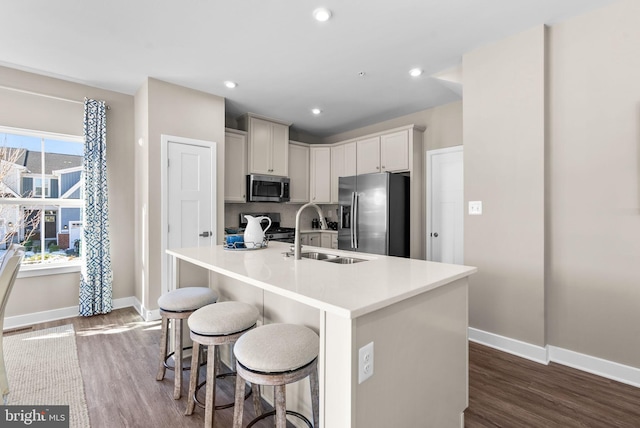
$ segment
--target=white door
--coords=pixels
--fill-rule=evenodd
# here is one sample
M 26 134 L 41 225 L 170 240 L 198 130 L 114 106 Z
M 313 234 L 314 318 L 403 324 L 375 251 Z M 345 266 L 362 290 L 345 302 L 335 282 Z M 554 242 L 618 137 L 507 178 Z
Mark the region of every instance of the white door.
M 427 182 L 428 195 L 427 202 L 427 250 L 428 260 L 457 264 L 463 264 L 463 230 L 464 208 L 463 151 L 462 146 L 452 148 L 437 150 L 427 152 L 427 163 L 428 167 Z
M 216 244 L 216 169 L 215 144 L 213 143 L 176 137 L 170 137 L 162 136 L 166 155 L 165 192 L 163 199 L 164 210 L 166 214 L 163 228 L 166 235 L 164 250 L 174 248 L 212 246 Z M 165 278 L 172 278 L 172 267 L 168 265 L 168 256 L 164 259 L 166 264 L 164 271 L 168 274 Z M 165 290 L 175 287 L 175 284 L 167 284 Z

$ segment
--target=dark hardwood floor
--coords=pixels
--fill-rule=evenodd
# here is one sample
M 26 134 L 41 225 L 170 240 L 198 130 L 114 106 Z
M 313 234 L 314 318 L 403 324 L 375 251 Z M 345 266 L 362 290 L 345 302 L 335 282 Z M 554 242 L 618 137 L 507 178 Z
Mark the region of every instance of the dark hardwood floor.
M 640 389 L 629 386 L 553 363 L 546 366 L 470 342 L 469 407 L 465 413 L 465 426 L 469 428 L 482 427 L 640 427 Z M 79 317 L 34 325 L 33 330 L 72 323 L 77 333 L 77 344 L 92 428 L 113 427 L 202 427 L 204 422 L 202 409 L 197 408 L 192 416 L 184 416 L 186 401 L 185 392 L 180 400 L 173 400 L 173 372 L 169 371 L 162 382 L 154 380 L 159 346 L 159 322 L 144 322 L 133 308 L 114 310 L 111 314 L 92 317 Z M 231 427 L 233 408 L 216 412 L 217 427 Z M 232 387 L 229 383 L 228 390 L 218 394 L 221 401 L 232 400 Z M 253 417 L 251 399 L 245 405 L 245 423 Z M 272 419 L 259 423 L 255 427 L 272 427 Z M 184 388 L 187 389 L 188 375 L 186 371 Z
M 465 413 L 465 427 L 567 427 L 623 427 L 640 428 L 640 389 L 551 362 L 548 366 L 524 359 L 477 344 L 469 343 L 469 406 Z

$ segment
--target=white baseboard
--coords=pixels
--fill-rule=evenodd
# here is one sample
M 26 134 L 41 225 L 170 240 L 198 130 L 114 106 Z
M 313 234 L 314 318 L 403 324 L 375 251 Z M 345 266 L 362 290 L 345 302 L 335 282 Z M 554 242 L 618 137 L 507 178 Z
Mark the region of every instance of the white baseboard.
M 74 317 L 79 315 L 79 306 L 73 306 L 71 307 L 61 308 L 45 311 L 9 317 L 5 317 L 4 324 L 4 330 L 13 329 L 28 326 L 39 323 Z M 132 306 L 135 307 L 139 303 L 135 297 L 126 297 L 126 298 L 113 299 L 113 309 L 119 309 Z
M 593 374 L 613 380 L 640 388 L 640 369 L 580 353 L 549 345 L 549 356 L 551 361 Z
M 629 366 L 592 356 L 549 345 L 542 347 L 530 344 L 514 339 L 472 328 L 469 328 L 469 340 L 487 346 L 546 365 L 551 361 L 609 379 L 640 388 L 640 368 Z
M 475 342 L 527 359 L 543 364 L 548 364 L 547 348 L 534 345 L 522 341 L 469 327 L 469 340 Z

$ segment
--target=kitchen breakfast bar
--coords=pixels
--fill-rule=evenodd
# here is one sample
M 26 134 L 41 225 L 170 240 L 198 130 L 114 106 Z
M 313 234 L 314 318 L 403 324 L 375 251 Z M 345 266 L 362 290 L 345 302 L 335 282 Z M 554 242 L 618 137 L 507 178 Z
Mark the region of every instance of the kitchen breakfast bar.
M 315 330 L 320 336 L 319 372 L 320 386 L 320 426 L 325 428 L 413 426 L 428 427 L 464 427 L 463 413 L 468 404 L 468 276 L 476 272 L 476 268 L 464 266 L 311 247 L 304 247 L 303 252 L 319 252 L 364 259 L 361 263 L 343 264 L 307 258 L 296 260 L 283 254 L 289 250 L 289 244 L 271 242 L 267 248 L 249 251 L 227 250 L 222 246 L 166 250 L 172 259 L 172 288 L 179 287 L 180 267 L 188 263 L 210 270 L 210 286 L 221 295 L 220 301 L 237 300 L 254 304 L 261 312 L 261 323 L 289 322 L 305 325 Z M 287 406 L 306 415 L 311 414 L 307 384 L 287 386 Z M 373 342 L 372 376 L 359 382 L 359 349 Z

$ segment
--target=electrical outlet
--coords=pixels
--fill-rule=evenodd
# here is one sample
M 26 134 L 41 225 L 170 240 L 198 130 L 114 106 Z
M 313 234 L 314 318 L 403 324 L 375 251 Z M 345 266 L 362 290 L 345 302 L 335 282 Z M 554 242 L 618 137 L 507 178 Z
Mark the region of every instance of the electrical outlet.
M 469 215 L 482 215 L 482 201 L 469 201 Z
M 359 374 L 358 383 L 361 384 L 373 375 L 374 371 L 374 344 L 375 343 L 371 342 L 359 349 L 359 355 L 358 359 L 359 363 Z

